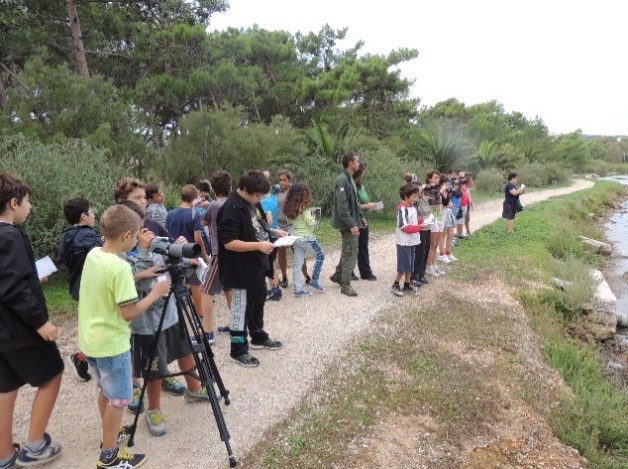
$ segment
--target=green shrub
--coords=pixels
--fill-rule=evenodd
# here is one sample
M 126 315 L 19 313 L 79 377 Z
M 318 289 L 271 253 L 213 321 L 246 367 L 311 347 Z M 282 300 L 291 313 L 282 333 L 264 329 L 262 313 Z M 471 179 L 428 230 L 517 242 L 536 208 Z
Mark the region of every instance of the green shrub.
M 580 313 L 584 305 L 591 301 L 597 286 L 591 277 L 591 267 L 581 258 L 573 254 L 567 254 L 562 261 L 557 260 L 553 261 L 552 270 L 555 277 L 564 281 L 561 298 L 563 304 L 566 310 L 571 312 L 574 315 Z
M 476 190 L 483 192 L 501 192 L 506 179 L 499 170 L 492 168 L 479 171 L 474 180 L 474 186 Z
M 63 205 L 68 199 L 80 196 L 87 198 L 98 215 L 108 206 L 113 203 L 113 188 L 116 180 L 124 175 L 124 170 L 112 161 L 105 150 L 95 148 L 80 140 L 68 140 L 61 144 L 44 144 L 33 138 L 28 139 L 22 135 L 0 138 L 0 154 L 4 155 L 0 163 L 0 171 L 6 171 L 26 180 L 31 188 L 33 208 L 25 227 L 31 239 L 34 250 L 37 257 L 48 255 L 57 256 L 57 244 L 63 231 L 68 225 L 63 214 Z
M 531 187 L 539 187 L 549 185 L 552 179 L 550 171 L 540 163 L 536 162 L 532 163 L 527 163 L 523 164 L 517 169 L 518 179 L 519 182 Z

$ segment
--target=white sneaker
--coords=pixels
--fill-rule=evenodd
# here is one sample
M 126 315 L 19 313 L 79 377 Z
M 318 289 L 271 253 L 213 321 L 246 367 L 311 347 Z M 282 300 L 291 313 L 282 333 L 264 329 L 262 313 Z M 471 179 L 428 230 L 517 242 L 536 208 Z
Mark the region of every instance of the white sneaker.
M 452 262 L 447 255 L 439 255 L 438 258 L 438 260 L 447 264 L 451 262 Z
M 443 276 L 447 273 L 446 272 L 445 270 L 440 268 L 439 266 L 435 265 L 433 266 L 436 272 L 439 276 Z
M 437 270 L 437 268 L 435 265 L 431 265 L 429 268 L 428 273 L 433 276 L 435 277 L 439 277 L 440 274 L 439 273 Z
M 448 257 L 451 262 L 454 262 L 459 260 L 451 254 Z

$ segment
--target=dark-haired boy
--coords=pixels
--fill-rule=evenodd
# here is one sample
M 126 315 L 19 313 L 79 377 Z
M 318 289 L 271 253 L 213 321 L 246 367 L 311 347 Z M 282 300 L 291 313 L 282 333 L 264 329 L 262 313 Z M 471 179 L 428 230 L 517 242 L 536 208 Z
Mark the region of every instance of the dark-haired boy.
M 77 197 L 66 202 L 63 209 L 65 218 L 72 226 L 64 231 L 58 246 L 60 260 L 68 270 L 67 280 L 70 294 L 75 300 L 79 301 L 79 293 L 81 276 L 86 256 L 91 249 L 102 246 L 101 238 L 93 229 L 95 222 L 95 212 L 91 209 L 89 201 L 81 197 Z M 88 381 L 92 378 L 88 371 L 88 365 L 82 353 L 78 352 L 68 356 L 67 358 L 76 376 L 82 381 Z
M 284 231 L 269 229 L 258 207 L 261 196 L 269 191 L 270 185 L 262 171 L 251 170 L 245 172 L 240 179 L 238 189 L 230 194 L 217 214 L 218 232 L 218 256 L 220 280 L 223 286 L 232 290 L 230 317 L 231 357 L 234 362 L 245 367 L 257 367 L 260 361 L 250 355 L 247 335 L 251 335 L 251 348 L 258 349 L 279 350 L 282 346 L 281 342 L 270 339 L 264 328 L 264 305 L 266 298 L 265 275 L 269 268 L 269 255 L 275 247 L 269 240 L 269 231 L 278 237 L 287 235 Z
M 4 172 L 0 177 L 0 469 L 12 468 L 16 464 L 34 466 L 46 463 L 58 457 L 61 447 L 57 442 L 53 442 L 45 431 L 59 392 L 64 364 L 55 342 L 58 337 L 57 328 L 50 322 L 44 296 L 36 270 L 34 256 L 28 237 L 20 225 L 26 221 L 31 209 L 30 190 L 25 181 L 16 178 Z M 27 383 L 38 388 L 32 405 L 28 441 L 22 449 L 12 441 L 14 408 L 19 389 Z
M 155 221 L 165 228 L 167 214 L 168 212 L 164 205 L 165 197 L 164 192 L 156 184 L 147 184 L 145 190 L 147 204 L 145 212 L 146 219 L 151 219 Z

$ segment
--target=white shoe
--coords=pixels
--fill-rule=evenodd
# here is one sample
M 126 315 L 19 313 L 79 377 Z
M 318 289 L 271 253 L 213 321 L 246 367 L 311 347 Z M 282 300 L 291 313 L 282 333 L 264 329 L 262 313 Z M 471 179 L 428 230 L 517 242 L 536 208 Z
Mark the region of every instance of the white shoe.
M 435 265 L 431 265 L 433 266 L 430 266 L 428 273 L 433 276 L 435 277 L 439 277 L 440 273 L 438 271 L 436 266 Z
M 439 255 L 438 258 L 438 260 L 447 264 L 451 262 L 452 262 L 447 255 Z
M 446 273 L 447 272 L 439 267 L 440 266 L 435 265 L 433 266 L 436 272 L 439 276 L 444 276 Z
M 451 254 L 448 257 L 451 262 L 454 262 L 459 260 Z

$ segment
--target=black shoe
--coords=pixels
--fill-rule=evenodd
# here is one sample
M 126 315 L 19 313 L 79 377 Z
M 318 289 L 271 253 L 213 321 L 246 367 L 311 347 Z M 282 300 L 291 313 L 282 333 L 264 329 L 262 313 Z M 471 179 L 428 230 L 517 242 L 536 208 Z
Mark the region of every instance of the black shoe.
M 231 357 L 232 361 L 244 367 L 250 367 L 250 368 L 259 366 L 260 363 L 259 360 L 252 356 L 248 352 L 237 357 Z
M 274 287 L 274 288 L 270 290 L 266 298 L 267 301 L 280 301 L 282 297 L 282 292 L 280 288 L 278 287 Z
M 308 285 L 310 284 L 311 278 L 310 276 L 306 275 L 305 278 L 305 284 Z
M 409 286 L 410 285 L 404 285 L 403 289 L 401 290 L 403 295 L 410 295 L 408 296 L 417 295 L 418 293 L 418 288 Z
M 364 280 L 371 281 L 376 281 L 377 279 L 377 277 L 375 275 L 371 274 L 371 276 L 367 277 L 361 277 L 363 281 Z
M 355 297 L 358 296 L 357 292 L 353 289 L 350 283 L 346 283 L 341 285 L 341 293 L 351 297 Z
M 277 350 L 281 349 L 284 345 L 279 341 L 273 340 L 269 338 L 263 343 L 261 344 L 255 344 L 251 342 L 250 348 L 253 349 L 258 349 Z
M 335 274 L 333 274 L 330 278 L 331 281 L 335 283 L 340 284 L 342 283 L 340 277 L 339 277 Z
M 352 271 L 351 276 L 351 281 L 358 281 L 359 279 Z
M 124 447 L 118 450 L 114 458 L 110 461 L 103 461 L 101 458 L 97 463 L 97 468 L 112 468 L 119 469 L 117 468 L 133 469 L 141 466 L 145 461 L 147 457 L 143 454 L 133 454 L 128 448 Z
M 419 282 L 424 285 L 430 284 L 429 283 L 429 282 L 425 276 L 423 276 L 419 278 Z
M 81 354 L 76 353 L 71 355 L 67 358 L 72 370 L 79 380 L 86 382 L 91 380 L 91 376 L 88 371 L 89 367 L 87 362 Z
M 283 278 L 280 283 L 280 286 L 285 289 L 286 288 L 288 288 L 288 280 L 285 278 Z

